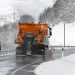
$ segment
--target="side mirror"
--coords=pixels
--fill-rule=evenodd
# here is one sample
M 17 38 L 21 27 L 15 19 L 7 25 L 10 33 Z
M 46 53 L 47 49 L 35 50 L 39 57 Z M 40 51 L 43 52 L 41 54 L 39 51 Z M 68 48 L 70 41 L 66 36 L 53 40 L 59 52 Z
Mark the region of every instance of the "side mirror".
M 49 29 L 49 37 L 48 37 L 49 39 L 51 35 L 52 37 L 52 28 L 48 27 Z

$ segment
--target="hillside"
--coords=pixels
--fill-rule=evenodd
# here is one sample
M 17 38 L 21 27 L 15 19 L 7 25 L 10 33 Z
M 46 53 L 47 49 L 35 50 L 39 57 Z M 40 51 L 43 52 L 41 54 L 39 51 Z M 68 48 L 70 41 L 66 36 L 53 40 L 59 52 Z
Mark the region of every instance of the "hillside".
M 45 22 L 49 21 L 51 24 L 55 25 L 55 24 L 63 21 L 67 23 L 70 23 L 75 21 L 75 0 L 57 0 L 53 7 L 51 8 L 49 7 L 47 8 L 40 14 L 39 21 L 44 22 Z

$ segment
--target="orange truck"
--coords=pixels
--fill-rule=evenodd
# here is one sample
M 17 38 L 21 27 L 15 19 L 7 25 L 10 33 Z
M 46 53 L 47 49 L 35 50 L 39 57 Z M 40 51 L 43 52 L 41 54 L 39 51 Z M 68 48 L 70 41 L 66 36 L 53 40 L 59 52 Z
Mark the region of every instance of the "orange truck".
M 36 23 L 32 23 L 34 22 L 30 23 L 22 23 L 24 24 L 20 23 L 19 24 L 19 32 L 17 37 L 15 41 L 15 44 L 18 44 L 18 47 L 16 49 L 16 57 L 21 56 L 25 57 L 27 55 L 43 55 L 43 57 L 45 57 L 45 53 L 47 48 L 48 48 L 48 42 L 49 44 L 48 39 L 48 37 L 49 39 L 52 34 L 52 30 L 49 26 L 48 28 L 48 24 L 44 23 L 46 24 Z

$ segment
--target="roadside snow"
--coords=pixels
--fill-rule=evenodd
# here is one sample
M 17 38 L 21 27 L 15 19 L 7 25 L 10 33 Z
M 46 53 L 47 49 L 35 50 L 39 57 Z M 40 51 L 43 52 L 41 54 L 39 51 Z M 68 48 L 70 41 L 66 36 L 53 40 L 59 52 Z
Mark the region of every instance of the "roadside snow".
M 38 66 L 34 71 L 35 74 L 38 75 L 75 75 L 75 54 L 73 54 L 71 55 L 57 60 L 46 62 Z

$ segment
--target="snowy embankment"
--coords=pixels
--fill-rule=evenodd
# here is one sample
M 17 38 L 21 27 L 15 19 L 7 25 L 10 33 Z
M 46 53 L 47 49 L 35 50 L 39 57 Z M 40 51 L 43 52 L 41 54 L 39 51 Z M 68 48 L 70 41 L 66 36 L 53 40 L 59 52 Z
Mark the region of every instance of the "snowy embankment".
M 56 45 L 59 46 L 57 45 L 61 46 L 59 45 L 63 46 L 64 44 L 64 23 L 62 22 L 56 25 L 52 28 L 52 35 L 49 40 L 49 44 L 50 46 L 52 45 Z M 75 35 L 74 37 L 75 33 L 75 22 L 73 23 L 65 24 L 65 45 L 68 46 L 75 46 Z
M 73 54 L 71 55 L 57 60 L 46 62 L 37 67 L 34 71 L 35 74 L 38 75 L 75 75 L 75 54 Z

